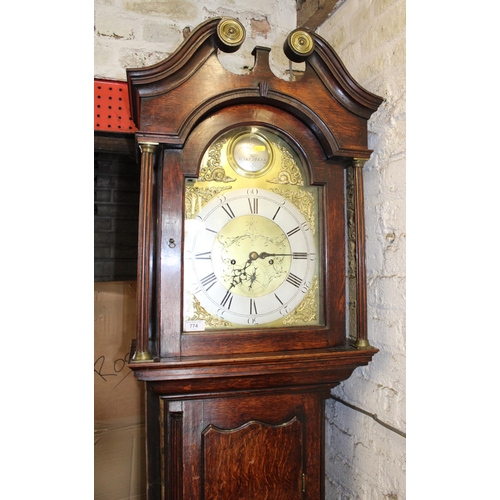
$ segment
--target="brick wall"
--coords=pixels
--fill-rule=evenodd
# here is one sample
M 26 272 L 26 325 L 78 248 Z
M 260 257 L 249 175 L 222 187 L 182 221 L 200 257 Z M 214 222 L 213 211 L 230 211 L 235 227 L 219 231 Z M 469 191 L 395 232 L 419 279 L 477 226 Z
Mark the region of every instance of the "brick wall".
M 256 45 L 271 47 L 270 61 L 271 69 L 279 76 L 286 75 L 290 64 L 282 49 L 286 36 L 296 27 L 296 0 L 206 0 L 175 0 L 159 2 L 132 0 L 125 2 L 116 2 L 108 0 L 95 0 L 94 57 L 94 77 L 125 81 L 125 68 L 131 68 L 148 66 L 163 60 L 179 46 L 190 31 L 207 19 L 219 16 L 237 17 L 246 29 L 246 37 L 241 48 L 235 54 L 221 54 L 221 63 L 231 70 L 238 73 L 245 72 L 254 65 L 254 57 L 250 54 Z
M 380 350 L 368 366 L 356 369 L 351 377 L 334 390 L 326 406 L 326 498 L 344 500 L 403 500 L 406 496 L 406 354 L 405 301 L 406 279 L 406 225 L 405 221 L 406 177 L 406 25 L 405 0 L 344 0 L 317 32 L 332 45 L 353 77 L 366 89 L 383 97 L 385 101 L 369 121 L 369 147 L 374 150 L 364 169 L 367 270 L 368 330 L 370 343 Z
M 94 199 L 94 281 L 112 281 L 135 280 L 137 275 L 137 255 L 139 194 L 140 170 L 133 157 L 126 153 L 96 152 L 94 160 L 94 182 L 95 186 Z

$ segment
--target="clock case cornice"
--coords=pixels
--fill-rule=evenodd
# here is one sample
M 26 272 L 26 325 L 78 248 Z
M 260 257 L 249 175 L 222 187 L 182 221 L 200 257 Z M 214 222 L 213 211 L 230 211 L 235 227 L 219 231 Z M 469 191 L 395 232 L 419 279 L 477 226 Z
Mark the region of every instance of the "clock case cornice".
M 292 32 L 285 42 L 284 52 L 296 62 L 305 61 L 305 72 L 295 81 L 289 82 L 274 76 L 269 65 L 269 48 L 256 46 L 254 50 L 255 65 L 247 74 L 234 74 L 223 67 L 217 57 L 218 51 L 235 52 L 241 45 L 227 45 L 219 36 L 217 29 L 223 18 L 213 18 L 198 26 L 174 53 L 161 62 L 145 68 L 127 69 L 127 77 L 132 115 L 139 131 L 136 135 L 139 142 L 151 141 L 165 144 L 170 148 L 182 148 L 192 129 L 204 118 L 221 108 L 240 103 L 253 103 L 266 104 L 285 110 L 303 122 L 314 132 L 328 157 L 369 158 L 371 151 L 367 146 L 366 122 L 384 100 L 360 86 L 351 76 L 335 52 L 323 38 L 305 28 L 299 28 L 313 40 L 313 50 L 305 56 L 296 53 L 290 43 Z M 190 102 L 189 111 L 181 105 L 185 102 Z

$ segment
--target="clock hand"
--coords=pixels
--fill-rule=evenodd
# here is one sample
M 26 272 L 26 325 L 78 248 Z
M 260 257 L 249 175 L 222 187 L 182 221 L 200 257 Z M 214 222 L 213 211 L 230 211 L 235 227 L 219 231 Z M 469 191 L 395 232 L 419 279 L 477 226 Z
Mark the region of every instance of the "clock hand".
M 291 253 L 271 253 L 263 252 L 259 255 L 258 256 L 259 258 L 264 259 L 267 257 L 282 256 L 293 256 L 293 254 Z
M 256 255 L 249 258 L 245 263 L 243 267 L 234 267 L 230 276 L 232 281 L 230 285 L 230 289 L 238 285 L 250 280 L 252 284 L 255 279 L 252 279 L 252 276 L 248 274 L 247 270 L 252 263 L 259 255 L 255 252 L 251 252 Z M 237 262 L 233 259 L 230 263 L 233 265 Z
M 250 263 L 255 260 L 260 259 L 258 258 L 264 259 L 268 257 L 281 256 L 293 256 L 293 254 L 291 253 L 271 253 L 263 252 L 259 254 L 254 251 L 249 254 L 249 259 L 246 263 Z

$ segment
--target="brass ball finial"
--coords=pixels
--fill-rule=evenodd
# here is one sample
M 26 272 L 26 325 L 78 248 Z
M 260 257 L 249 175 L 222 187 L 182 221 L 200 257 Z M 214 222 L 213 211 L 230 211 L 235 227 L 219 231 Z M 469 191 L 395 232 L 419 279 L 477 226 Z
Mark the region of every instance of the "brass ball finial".
M 290 33 L 284 45 L 284 51 L 288 58 L 295 62 L 302 62 L 314 51 L 314 40 L 310 33 L 302 29 L 297 29 Z
M 306 55 L 310 53 L 314 47 L 314 43 L 310 34 L 301 30 L 297 30 L 299 31 L 295 31 L 291 34 L 290 41 L 291 46 L 298 54 Z
M 221 20 L 217 27 L 217 34 L 222 43 L 226 46 L 230 48 L 236 48 L 242 44 L 245 37 L 245 30 L 243 26 L 240 22 L 235 19 L 231 18 L 226 18 Z

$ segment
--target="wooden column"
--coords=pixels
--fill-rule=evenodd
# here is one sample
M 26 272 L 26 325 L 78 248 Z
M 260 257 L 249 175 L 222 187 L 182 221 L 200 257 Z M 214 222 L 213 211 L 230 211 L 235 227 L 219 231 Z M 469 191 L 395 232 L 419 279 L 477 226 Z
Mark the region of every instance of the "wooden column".
M 141 151 L 141 173 L 140 188 L 138 242 L 138 262 L 137 277 L 138 281 L 137 292 L 137 335 L 136 348 L 131 362 L 144 362 L 153 360 L 148 347 L 150 316 L 149 311 L 152 270 L 150 264 L 150 259 L 152 240 L 153 184 L 153 173 L 155 158 L 155 153 L 158 143 L 147 142 L 138 144 Z
M 355 234 L 356 260 L 356 322 L 357 328 L 356 343 L 356 347 L 361 349 L 366 348 L 371 348 L 368 340 L 367 329 L 367 301 L 366 282 L 365 231 L 364 208 L 363 169 L 366 159 L 353 158 L 354 194 L 354 212 Z

